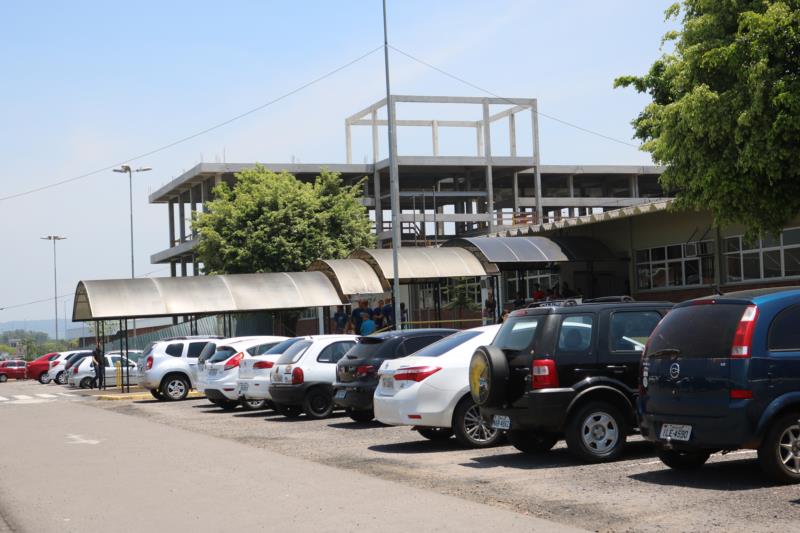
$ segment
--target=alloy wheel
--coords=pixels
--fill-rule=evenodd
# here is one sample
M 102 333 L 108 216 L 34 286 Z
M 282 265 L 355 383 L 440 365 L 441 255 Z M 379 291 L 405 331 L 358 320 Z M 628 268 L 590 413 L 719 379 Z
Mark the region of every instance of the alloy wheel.
M 499 430 L 491 428 L 482 417 L 478 406 L 474 404 L 468 408 L 464 415 L 463 424 L 465 432 L 471 440 L 477 443 L 481 443 L 493 440 Z
M 783 432 L 778 442 L 777 452 L 781 462 L 788 471 L 794 474 L 800 474 L 800 425 L 796 424 L 786 428 Z
M 608 414 L 604 412 L 595 412 L 588 415 L 583 422 L 581 434 L 584 445 L 593 453 L 600 455 L 604 455 L 612 450 L 616 444 L 619 438 L 619 429 L 616 420 Z
M 167 392 L 171 398 L 176 399 L 180 398 L 184 396 L 186 392 L 186 387 L 184 382 L 180 379 L 174 379 L 169 382 L 167 388 Z

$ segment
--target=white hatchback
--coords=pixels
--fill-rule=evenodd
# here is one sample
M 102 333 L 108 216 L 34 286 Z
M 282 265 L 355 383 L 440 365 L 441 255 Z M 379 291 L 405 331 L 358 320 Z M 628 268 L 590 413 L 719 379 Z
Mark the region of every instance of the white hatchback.
M 238 393 L 244 405 L 252 406 L 260 402 L 263 407 L 272 401 L 269 392 L 272 369 L 281 355 L 296 343 L 301 341 L 304 337 L 295 337 L 280 342 L 262 354 L 247 358 L 240 362 L 238 380 L 237 378 Z
M 126 360 L 119 352 L 105 354 L 105 383 L 107 388 L 113 387 L 117 385 L 117 365 L 120 365 L 123 380 L 129 376 L 130 380 L 130 385 L 138 385 L 138 376 L 136 372 L 136 363 L 132 361 L 128 362 L 128 372 L 126 373 L 123 365 Z M 87 388 L 91 388 L 96 385 L 96 375 L 92 357 L 84 357 L 81 361 L 73 365 L 69 370 L 68 384 L 74 387 Z
M 248 337 L 231 338 L 211 342 L 201 352 L 198 363 L 198 378 L 197 389 L 205 394 L 212 403 L 226 409 L 234 409 L 239 403 L 239 397 L 237 381 L 240 363 L 251 356 L 263 353 L 282 341 L 287 337 L 275 336 L 254 336 Z
M 385 424 L 414 426 L 421 435 L 431 440 L 445 440 L 454 435 L 460 444 L 467 447 L 478 448 L 495 445 L 503 435 L 485 423 L 470 395 L 468 374 L 471 357 L 479 346 L 491 344 L 501 325 L 492 325 L 458 332 L 426 347 L 407 357 L 385 361 L 379 370 L 379 384 L 374 396 L 375 419 Z

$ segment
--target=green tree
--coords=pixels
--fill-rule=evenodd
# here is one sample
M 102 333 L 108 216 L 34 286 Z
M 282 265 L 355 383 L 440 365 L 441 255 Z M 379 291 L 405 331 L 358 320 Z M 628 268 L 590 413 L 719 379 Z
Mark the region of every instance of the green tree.
M 207 203 L 207 212 L 196 212 L 193 224 L 200 237 L 196 253 L 207 274 L 221 274 L 304 271 L 315 260 L 325 258 L 343 258 L 355 249 L 372 245 L 371 225 L 365 208 L 360 201 L 362 184 L 344 185 L 338 174 L 324 171 L 311 183 L 303 183 L 290 173 L 275 173 L 259 165 L 254 168 L 240 172 L 233 188 L 223 182 L 214 189 L 215 199 Z M 297 315 L 283 315 L 283 322 L 291 332 Z
M 446 287 L 448 298 L 448 303 L 443 308 L 447 310 L 451 310 L 455 311 L 458 322 L 457 327 L 463 326 L 460 322 L 463 317 L 463 311 L 477 311 L 481 309 L 480 305 L 475 303 L 471 294 L 469 286 L 465 280 L 460 281 Z
M 649 94 L 652 100 L 633 122 L 637 138 L 643 141 L 642 149 L 651 153 L 655 162 L 668 166 L 661 178 L 662 186 L 676 195 L 676 208 L 709 209 L 718 225 L 742 223 L 750 237 L 763 233 L 777 233 L 800 209 L 800 42 L 800 0 L 683 0 L 666 10 L 667 19 L 682 16 L 682 28 L 664 35 L 664 42 L 674 43 L 674 49 L 662 55 L 644 76 L 623 76 L 615 80 L 615 86 L 633 87 L 640 92 Z

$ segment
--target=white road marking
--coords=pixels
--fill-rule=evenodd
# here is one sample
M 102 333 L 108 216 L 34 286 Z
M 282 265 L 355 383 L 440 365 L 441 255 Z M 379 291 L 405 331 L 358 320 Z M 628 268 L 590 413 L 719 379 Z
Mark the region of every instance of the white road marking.
M 5 397 L 0 396 L 0 401 L 8 401 L 9 399 Z
M 52 394 L 46 394 L 42 393 L 44 394 L 38 394 L 35 396 L 42 398 L 57 398 L 57 396 Z
M 71 434 L 66 436 L 68 440 L 66 444 L 84 444 L 95 445 L 100 443 L 100 440 L 86 439 L 79 435 Z
M 14 395 L 14 398 L 18 400 L 32 400 L 33 398 L 33 397 L 26 395 Z
M 736 455 L 751 454 L 755 454 L 756 452 L 755 450 L 751 450 L 739 450 L 727 453 L 723 455 L 719 454 L 713 454 L 712 457 L 722 457 Z M 636 467 L 639 466 L 647 466 L 651 465 L 662 464 L 662 460 L 655 460 L 644 462 L 634 463 L 626 466 Z

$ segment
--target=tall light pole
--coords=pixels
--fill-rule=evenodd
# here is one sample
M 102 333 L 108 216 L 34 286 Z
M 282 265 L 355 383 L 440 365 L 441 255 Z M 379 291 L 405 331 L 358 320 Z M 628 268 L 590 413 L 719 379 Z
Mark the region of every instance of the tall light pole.
M 401 329 L 401 314 L 399 306 L 399 281 L 398 250 L 401 245 L 399 187 L 396 154 L 396 129 L 394 103 L 391 97 L 388 40 L 387 8 L 386 0 L 383 0 L 384 50 L 385 66 L 386 95 L 388 131 L 389 174 L 390 182 L 390 202 L 392 226 L 392 251 L 393 271 L 392 302 L 395 330 Z
M 56 242 L 60 240 L 65 240 L 66 237 L 55 235 L 49 235 L 39 239 L 52 241 L 53 245 L 54 282 L 54 295 L 55 339 L 57 341 L 59 340 L 58 329 L 58 317 L 57 300 L 58 296 L 57 283 L 57 265 Z
M 128 165 L 121 165 L 121 167 L 113 169 L 114 172 L 123 173 L 127 173 L 129 178 L 129 201 L 130 223 L 130 250 L 131 272 L 131 278 L 135 279 L 134 252 L 133 205 L 132 177 L 132 173 L 137 172 L 144 172 L 152 170 L 150 167 L 141 167 L 133 169 Z M 136 336 L 136 324 L 134 318 L 133 325 L 133 335 Z

